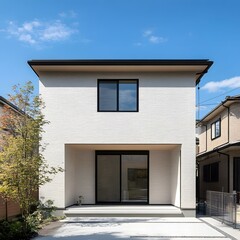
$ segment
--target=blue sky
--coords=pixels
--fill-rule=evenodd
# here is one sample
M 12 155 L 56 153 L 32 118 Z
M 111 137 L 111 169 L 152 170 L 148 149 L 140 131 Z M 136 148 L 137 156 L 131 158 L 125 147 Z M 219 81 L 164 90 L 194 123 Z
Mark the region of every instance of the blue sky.
M 214 64 L 209 71 L 202 79 L 200 86 L 200 117 L 204 115 L 228 95 L 240 94 L 240 16 L 239 12 L 240 6 L 239 0 L 135 0 L 33 0 L 0 0 L 0 53 L 1 57 L 0 72 L 0 95 L 7 97 L 13 85 L 31 80 L 38 91 L 38 80 L 36 76 L 27 64 L 27 60 L 36 59 L 208 59 L 213 60 Z

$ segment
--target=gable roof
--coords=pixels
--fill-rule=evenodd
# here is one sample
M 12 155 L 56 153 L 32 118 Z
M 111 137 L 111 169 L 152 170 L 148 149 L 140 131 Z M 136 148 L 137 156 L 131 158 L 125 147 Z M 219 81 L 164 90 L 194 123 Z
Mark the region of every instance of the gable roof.
M 198 84 L 205 73 L 206 73 L 213 63 L 214 62 L 207 59 L 144 59 L 119 59 L 121 60 L 113 59 L 108 59 L 100 60 L 102 59 L 88 60 L 79 60 L 32 60 L 28 61 L 29 66 L 33 69 L 37 76 L 41 76 L 41 72 L 52 71 L 134 71 L 151 71 L 155 72 L 178 71 L 194 72 L 196 75 L 196 84 Z
M 7 105 L 16 112 L 22 114 L 24 114 L 24 112 L 12 103 L 6 99 L 4 97 L 0 96 L 0 103 L 4 104 L 2 105 Z
M 232 104 L 236 102 L 240 102 L 240 95 L 237 95 L 233 96 L 227 96 L 224 101 L 223 101 L 208 113 L 200 120 L 195 124 L 198 125 L 204 122 L 208 122 L 210 120 L 214 117 Z

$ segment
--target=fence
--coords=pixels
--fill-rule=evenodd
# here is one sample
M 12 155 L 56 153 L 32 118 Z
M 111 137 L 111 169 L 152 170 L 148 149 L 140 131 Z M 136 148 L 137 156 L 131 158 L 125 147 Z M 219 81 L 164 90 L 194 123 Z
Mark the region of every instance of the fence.
M 238 228 L 240 227 L 237 221 L 237 194 L 233 192 L 233 193 L 220 192 L 214 191 L 207 191 L 207 215 L 214 217 L 218 219 L 223 223 L 233 226 L 234 228 Z
M 20 209 L 19 204 L 18 204 L 14 202 L 9 200 L 7 201 L 2 197 L 0 195 L 0 220 L 5 219 L 10 219 L 15 217 L 21 213 Z

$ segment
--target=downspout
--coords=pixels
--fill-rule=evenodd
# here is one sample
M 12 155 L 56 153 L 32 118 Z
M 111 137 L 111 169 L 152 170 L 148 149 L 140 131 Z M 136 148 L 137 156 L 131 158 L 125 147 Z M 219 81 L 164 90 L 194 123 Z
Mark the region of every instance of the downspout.
M 230 189 L 229 173 L 230 159 L 230 155 L 219 151 L 218 149 L 217 152 L 217 153 L 221 154 L 227 157 L 228 165 L 228 174 L 227 178 L 228 180 L 228 193 Z

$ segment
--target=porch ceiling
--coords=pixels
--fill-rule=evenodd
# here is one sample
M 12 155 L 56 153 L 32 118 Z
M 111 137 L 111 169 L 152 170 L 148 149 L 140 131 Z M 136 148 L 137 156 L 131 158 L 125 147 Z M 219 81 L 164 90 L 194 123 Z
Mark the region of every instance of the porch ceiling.
M 179 144 L 66 144 L 66 146 L 72 147 L 76 149 L 83 150 L 161 150 L 165 151 L 172 150 L 176 148 L 182 146 Z

